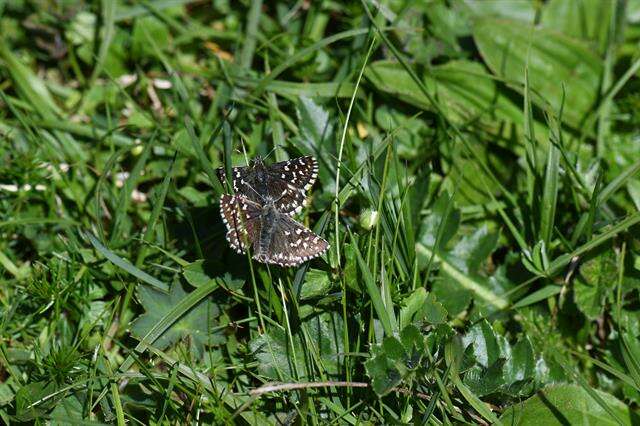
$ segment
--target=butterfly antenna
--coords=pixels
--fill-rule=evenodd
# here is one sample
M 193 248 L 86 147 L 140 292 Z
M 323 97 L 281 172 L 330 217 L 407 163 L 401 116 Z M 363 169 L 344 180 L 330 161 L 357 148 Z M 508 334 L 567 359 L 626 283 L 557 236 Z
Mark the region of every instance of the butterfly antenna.
M 261 200 L 263 199 L 262 195 L 257 192 L 248 182 L 245 182 L 245 185 L 251 189 Z
M 281 148 L 280 146 L 276 144 L 272 149 L 263 159 L 265 159 L 266 160 L 276 149 Z

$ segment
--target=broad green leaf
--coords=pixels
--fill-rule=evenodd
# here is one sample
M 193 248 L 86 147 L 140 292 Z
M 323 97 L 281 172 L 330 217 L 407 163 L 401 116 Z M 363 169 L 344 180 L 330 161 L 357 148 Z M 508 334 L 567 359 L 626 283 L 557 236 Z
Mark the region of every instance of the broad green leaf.
M 464 311 L 471 301 L 473 297 L 473 292 L 457 283 L 454 278 L 445 272 L 441 272 L 438 278 L 433 284 L 432 291 L 438 301 L 440 302 L 450 315 L 454 317 Z
M 559 111 L 563 97 L 563 85 L 566 93 L 563 116 L 567 123 L 574 127 L 579 127 L 586 115 L 593 107 L 598 95 L 602 70 L 602 61 L 582 42 L 545 29 L 524 25 L 519 21 L 495 19 L 479 19 L 474 26 L 474 39 L 483 58 L 494 74 L 504 79 L 518 91 L 523 92 L 524 88 L 525 67 L 528 68 L 529 81 L 533 96 L 532 101 L 539 106 L 545 108 L 548 104 L 553 111 Z
M 427 294 L 426 290 L 422 287 L 415 290 L 412 294 L 405 298 L 400 314 L 400 325 L 401 329 L 405 329 L 411 323 L 417 321 L 423 321 L 435 325 L 445 322 L 447 317 L 447 311 L 442 304 L 437 301 L 433 293 Z
M 472 235 L 463 237 L 455 246 L 450 253 L 450 257 L 454 263 L 466 272 L 474 272 L 478 270 L 482 264 L 496 248 L 499 235 L 496 233 L 490 233 L 486 225 L 481 225 Z
M 534 350 L 528 338 L 524 337 L 511 347 L 510 355 L 507 359 L 503 371 L 503 375 L 505 383 L 512 386 L 509 393 L 515 394 L 515 390 L 513 385 L 519 382 L 532 381 L 535 375 L 536 361 L 534 357 Z
M 382 344 L 378 347 L 373 348 L 374 356 L 364 364 L 369 376 L 372 380 L 372 386 L 375 392 L 380 396 L 384 395 L 404 381 L 408 381 L 412 377 L 412 373 L 421 365 L 421 362 L 425 355 L 425 340 L 418 328 L 412 325 L 409 325 L 400 332 L 400 338 L 393 336 L 384 338 Z
M 414 320 L 414 316 L 417 312 L 421 310 L 427 298 L 427 294 L 426 290 L 422 286 L 403 299 L 399 318 L 400 324 L 400 328 L 402 329 L 409 324 Z
M 422 314 L 427 322 L 434 325 L 441 324 L 445 322 L 447 318 L 447 311 L 442 304 L 437 301 L 433 293 L 428 295 L 428 296 L 419 314 Z
M 9 383 L 5 382 L 6 383 L 0 383 L 0 407 L 5 405 L 12 401 L 14 397 L 14 393 L 10 386 L 9 387 Z
M 425 121 L 417 117 L 404 114 L 400 111 L 385 104 L 375 110 L 375 121 L 377 125 L 388 133 L 393 133 L 394 144 L 399 157 L 411 159 L 425 155 L 430 146 L 426 146 L 432 138 L 433 129 L 430 129 Z M 431 150 L 436 148 L 431 144 Z
M 614 289 L 618 278 L 617 261 L 615 253 L 611 247 L 606 247 L 580 265 L 579 272 L 576 276 L 574 282 L 574 298 L 577 306 L 591 321 L 600 316 L 605 305 L 607 295 Z
M 392 360 L 396 361 L 400 361 L 404 360 L 407 356 L 407 354 L 401 342 L 396 337 L 392 336 L 390 337 L 385 337 L 382 343 L 382 350 L 387 357 Z
M 323 296 L 328 293 L 332 286 L 329 274 L 325 271 L 314 269 L 309 269 L 305 275 L 305 279 L 301 286 L 299 298 L 302 300 L 315 297 Z
M 505 363 L 505 359 L 500 359 L 487 368 L 477 365 L 474 366 L 465 372 L 463 383 L 475 394 L 480 397 L 495 393 L 505 384 L 505 379 L 503 375 L 503 368 Z
M 335 126 L 327 110 L 323 107 L 315 103 L 312 99 L 304 97 L 300 97 L 296 110 L 298 118 L 300 130 L 300 136 L 299 140 L 307 152 L 316 152 L 319 148 L 327 143 L 333 143 L 333 138 Z
M 454 2 L 455 5 L 462 4 L 468 8 L 473 16 L 477 18 L 482 17 L 503 17 L 530 23 L 534 21 L 536 13 L 535 3 L 528 0 L 511 0 L 507 1 L 501 0 L 485 0 L 481 1 L 469 0 L 464 0 L 461 2 Z
M 210 333 L 211 326 L 215 324 L 215 320 L 220 314 L 220 308 L 208 298 L 205 298 L 175 322 L 154 341 L 153 346 L 162 350 L 184 338 L 188 338 L 191 346 L 198 355 L 203 353 L 204 345 L 217 344 L 224 342 L 224 335 Z M 143 285 L 138 287 L 138 297 L 146 312 L 133 321 L 131 332 L 136 338 L 141 339 L 168 313 L 187 295 L 180 284 L 173 284 L 168 294 Z
M 381 396 L 385 395 L 401 383 L 402 377 L 400 373 L 396 368 L 394 362 L 388 358 L 386 354 L 382 353 L 367 361 L 365 365 L 367 372 L 372 381 L 372 387 L 375 393 Z
M 58 402 L 53 410 L 50 414 L 52 420 L 50 424 L 53 426 L 61 426 L 71 424 L 83 424 L 83 406 L 82 404 L 75 395 L 71 395 Z
M 460 60 L 433 67 L 429 72 L 420 76 L 430 94 L 438 98 L 441 107 L 450 119 L 459 123 L 464 123 L 472 119 L 484 118 L 483 124 L 497 128 L 497 121 L 507 121 L 523 125 L 523 118 L 521 110 L 499 90 L 491 76 L 480 63 Z M 378 90 L 388 93 L 403 101 L 423 109 L 435 110 L 430 101 L 400 63 L 388 61 L 378 61 L 368 65 L 365 75 Z
M 406 327 L 401 330 L 400 337 L 401 343 L 409 357 L 412 358 L 416 356 L 416 355 L 420 357 L 424 354 L 425 346 L 425 342 L 424 337 L 416 326 L 410 324 Z M 416 365 L 412 366 L 407 366 L 407 368 L 412 368 Z
M 510 345 L 503 336 L 496 334 L 493 328 L 483 319 L 479 324 L 471 329 L 461 340 L 466 349 L 464 362 L 471 367 L 465 370 L 463 383 L 479 396 L 500 393 L 515 396 L 529 395 L 534 388 L 535 384 L 544 382 L 548 379 L 537 369 L 546 370 L 546 365 L 543 359 L 535 359 L 533 348 L 527 337 L 521 338 L 516 344 Z
M 502 354 L 499 346 L 498 338 L 490 324 L 486 320 L 482 320 L 475 326 L 470 329 L 462 338 L 463 347 L 468 348 L 470 345 L 475 359 L 481 366 L 487 368 L 495 363 Z
M 596 0 L 551 0 L 546 3 L 542 9 L 540 25 L 554 32 L 560 32 L 570 37 L 587 41 L 601 49 L 605 46 L 608 33 L 611 16 L 615 3 L 606 1 Z
M 610 414 L 595 401 L 583 387 L 570 384 L 563 384 L 545 387 L 534 396 L 523 402 L 516 403 L 507 409 L 500 418 L 503 423 L 516 426 L 534 425 L 538 426 L 575 424 L 608 425 L 616 425 L 620 424 Z M 626 425 L 638 424 L 638 416 L 625 404 L 611 395 L 595 389 L 593 391 L 607 404 Z
M 340 316 L 328 313 L 324 313 L 305 320 L 304 324 L 307 328 L 309 341 L 303 339 L 299 333 L 292 337 L 294 347 L 290 345 L 291 340 L 281 328 L 271 327 L 268 332 L 252 340 L 248 345 L 259 363 L 258 368 L 261 374 L 271 380 L 286 381 L 310 379 L 311 375 L 307 368 L 310 362 L 311 351 L 317 353 L 325 371 L 331 374 L 338 374 L 338 354 L 342 353 L 342 321 Z
M 220 262 L 200 259 L 183 267 L 183 275 L 189 284 L 195 287 L 198 287 L 209 284 L 216 279 L 227 270 Z M 229 286 L 230 275 L 228 276 L 223 276 L 221 280 L 225 281 L 225 285 Z
M 434 204 L 430 212 L 423 220 L 419 235 L 419 242 L 425 246 L 431 249 L 438 243 L 437 251 L 444 249 L 447 244 L 453 237 L 457 231 L 460 223 L 460 211 L 454 208 L 449 209 L 449 213 L 445 218 L 450 197 L 445 193 L 438 198 Z M 439 231 L 441 233 L 440 240 L 437 241 Z
M 46 413 L 64 395 L 60 394 L 52 397 L 55 393 L 56 387 L 53 383 L 41 381 L 32 382 L 21 387 L 16 393 L 15 401 L 16 407 L 16 420 L 24 422 L 40 417 Z

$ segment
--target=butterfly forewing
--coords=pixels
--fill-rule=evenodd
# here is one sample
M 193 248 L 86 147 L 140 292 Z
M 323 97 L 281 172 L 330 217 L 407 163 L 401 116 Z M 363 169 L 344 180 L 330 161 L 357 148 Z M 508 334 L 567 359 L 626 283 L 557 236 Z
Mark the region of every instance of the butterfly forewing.
M 256 202 L 261 203 L 267 199 L 275 200 L 275 206 L 279 211 L 291 215 L 300 211 L 305 203 L 307 190 L 311 187 L 317 178 L 318 166 L 317 161 L 312 156 L 305 156 L 265 166 L 260 159 L 253 162 L 250 167 L 233 167 L 231 180 L 234 191 Z M 223 168 L 218 168 L 217 174 L 222 183 L 225 184 L 226 174 Z
M 237 252 L 241 254 L 246 252 L 247 247 L 253 245 L 260 233 L 260 220 L 261 206 L 241 196 L 234 196 L 225 194 L 220 197 L 220 208 L 223 221 L 227 229 L 226 238 L 232 248 Z
M 327 241 L 287 215 L 280 214 L 274 227 L 267 253 L 263 254 L 258 260 L 267 263 L 274 263 L 283 266 L 296 266 L 306 261 L 321 255 L 328 249 L 329 245 Z
M 285 213 L 298 213 L 305 204 L 306 196 L 307 191 L 313 186 L 317 177 L 318 169 L 318 164 L 315 158 L 310 156 L 305 156 L 277 163 L 268 167 L 268 171 L 271 176 L 273 182 L 277 182 L 276 186 L 273 190 L 274 199 L 278 199 L 276 206 L 279 210 Z

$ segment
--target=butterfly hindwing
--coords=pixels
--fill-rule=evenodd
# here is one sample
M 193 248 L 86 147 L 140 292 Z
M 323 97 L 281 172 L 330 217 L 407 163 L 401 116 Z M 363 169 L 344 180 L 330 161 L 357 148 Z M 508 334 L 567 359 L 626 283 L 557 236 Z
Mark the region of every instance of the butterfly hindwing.
M 220 199 L 220 208 L 223 221 L 227 229 L 226 238 L 232 248 L 240 254 L 245 253 L 248 246 L 252 245 L 259 239 L 261 223 L 260 220 L 261 206 L 241 196 L 223 194 Z
M 327 250 L 329 246 L 328 242 L 289 216 L 284 214 L 279 214 L 272 232 L 268 248 L 265 253 L 257 254 L 254 258 L 265 263 L 273 263 L 282 266 L 296 266 L 306 261 L 321 255 Z

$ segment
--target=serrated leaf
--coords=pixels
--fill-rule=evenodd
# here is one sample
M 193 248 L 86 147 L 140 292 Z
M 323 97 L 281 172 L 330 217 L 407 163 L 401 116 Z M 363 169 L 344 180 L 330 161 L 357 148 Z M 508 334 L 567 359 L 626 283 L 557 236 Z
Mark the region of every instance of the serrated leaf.
M 224 342 L 223 334 L 210 334 L 209 330 L 220 313 L 220 308 L 209 298 L 205 298 L 184 315 L 178 319 L 162 334 L 154 341 L 154 346 L 162 350 L 184 338 L 188 338 L 192 347 L 199 355 L 203 353 L 204 345 L 209 344 L 218 344 Z M 180 301 L 185 298 L 187 294 L 180 284 L 173 284 L 168 294 L 146 286 L 139 286 L 137 293 L 145 312 L 134 321 L 130 331 L 136 338 L 141 339 Z
M 505 359 L 499 359 L 499 360 L 487 368 L 477 365 L 468 370 L 465 374 L 463 382 L 470 390 L 478 396 L 485 396 L 497 392 L 505 383 L 503 372 L 503 367 L 505 363 Z
M 266 333 L 252 340 L 249 346 L 259 363 L 258 368 L 262 375 L 273 380 L 286 380 L 302 379 L 310 377 L 307 366 L 309 351 L 317 351 L 326 372 L 333 375 L 338 373 L 338 354 L 343 353 L 342 332 L 342 317 L 327 312 L 305 320 L 309 341 L 302 341 L 299 333 L 292 337 L 294 345 L 292 349 L 289 338 L 281 328 L 272 328 Z M 308 345 L 313 345 L 312 349 Z
M 421 360 L 425 354 L 425 340 L 419 329 L 413 325 L 409 325 L 402 330 L 400 338 L 402 344 L 408 357 L 404 361 L 403 367 L 407 369 L 412 370 L 419 366 Z
M 16 400 L 16 413 L 15 418 L 19 421 L 28 421 L 44 415 L 63 395 L 51 396 L 55 394 L 56 387 L 52 382 L 38 381 L 23 385 L 16 393 L 15 402 Z M 41 401 L 38 405 L 34 403 Z
M 595 319 L 600 316 L 604 308 L 607 295 L 614 289 L 617 281 L 617 262 L 615 253 L 611 248 L 601 251 L 585 262 L 579 267 L 579 271 L 574 281 L 574 299 L 579 309 L 585 316 L 591 320 Z
M 404 360 L 407 356 L 406 352 L 402 343 L 395 337 L 385 337 L 382 344 L 382 350 L 390 360 L 399 361 Z
M 75 395 L 71 395 L 58 402 L 53 410 L 50 414 L 51 422 L 51 426 L 62 426 L 76 423 L 81 425 L 83 422 L 83 406 Z
M 395 367 L 393 361 L 389 360 L 386 355 L 383 353 L 365 362 L 365 367 L 369 376 L 372 380 L 372 387 L 378 396 L 382 396 L 386 394 L 401 383 L 402 378 L 400 372 Z
M 414 320 L 414 316 L 421 310 L 427 298 L 427 292 L 423 287 L 419 287 L 413 292 L 410 295 L 406 296 L 402 302 L 402 307 L 400 311 L 400 327 L 403 328 Z
M 196 287 L 209 283 L 212 279 L 205 271 L 204 266 L 205 260 L 201 259 L 186 265 L 183 269 L 183 275 L 188 283 L 193 286 Z
M 300 97 L 296 111 L 297 112 L 300 130 L 300 142 L 311 152 L 316 151 L 320 146 L 329 141 L 333 141 L 334 124 L 330 117 L 329 113 L 321 106 L 315 103 L 312 99 L 304 97 Z
M 516 403 L 507 409 L 500 418 L 503 424 L 518 426 L 534 425 L 539 426 L 567 424 L 617 425 L 619 424 L 582 386 L 567 384 L 562 384 L 547 387 L 525 401 Z M 628 406 L 611 395 L 598 390 L 593 390 L 613 411 L 620 420 L 626 425 L 637 424 L 638 417 Z
M 445 322 L 447 318 L 447 311 L 442 304 L 437 301 L 433 293 L 428 295 L 422 309 L 422 314 L 424 315 L 424 319 L 431 324 L 440 324 Z

